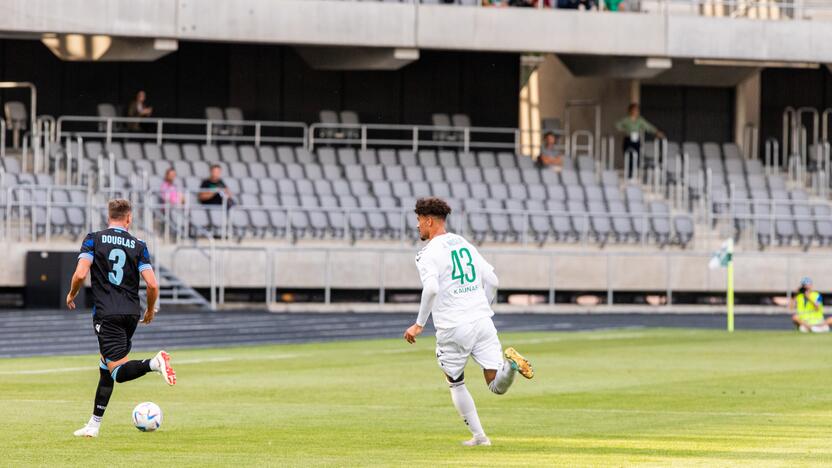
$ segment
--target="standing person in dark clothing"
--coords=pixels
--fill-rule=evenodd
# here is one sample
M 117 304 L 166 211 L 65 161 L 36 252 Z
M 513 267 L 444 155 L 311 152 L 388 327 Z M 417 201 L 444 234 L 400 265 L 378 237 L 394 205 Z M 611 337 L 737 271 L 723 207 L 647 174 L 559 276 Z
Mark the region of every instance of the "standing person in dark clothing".
M 658 138 L 663 138 L 664 134 L 648 121 L 640 115 L 639 104 L 633 103 L 628 106 L 628 115 L 620 120 L 616 124 L 616 129 L 624 134 L 622 149 L 624 155 L 629 152 L 641 155 L 641 135 L 646 133 L 655 135 Z M 633 164 L 635 159 L 631 158 L 630 167 L 627 168 L 627 174 L 629 178 L 633 170 Z
M 146 94 L 144 90 L 139 90 L 133 100 L 131 100 L 128 106 L 127 116 L 133 118 L 147 118 L 152 116 L 153 112 L 153 107 L 146 105 Z M 141 131 L 142 127 L 140 122 L 128 122 L 128 128 L 132 131 Z

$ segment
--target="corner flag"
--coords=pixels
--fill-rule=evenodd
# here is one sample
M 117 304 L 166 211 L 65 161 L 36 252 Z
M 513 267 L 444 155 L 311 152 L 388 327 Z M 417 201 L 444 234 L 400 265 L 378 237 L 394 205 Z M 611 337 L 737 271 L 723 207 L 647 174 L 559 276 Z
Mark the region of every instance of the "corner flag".
M 727 269 L 727 289 L 726 293 L 727 317 L 727 328 L 728 332 L 734 332 L 734 286 L 733 281 L 734 277 L 733 270 L 733 238 L 728 238 L 722 245 L 719 251 L 715 252 L 712 256 L 709 262 L 709 269 L 716 269 L 722 267 Z

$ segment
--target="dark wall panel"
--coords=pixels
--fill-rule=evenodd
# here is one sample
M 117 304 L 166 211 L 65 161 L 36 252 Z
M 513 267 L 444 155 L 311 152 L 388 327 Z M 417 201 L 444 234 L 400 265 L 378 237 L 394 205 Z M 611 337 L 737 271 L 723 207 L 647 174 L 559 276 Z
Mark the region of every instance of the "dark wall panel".
M 734 140 L 734 88 L 707 87 L 660 86 L 642 86 L 641 90 L 642 114 L 666 134 L 671 141 L 699 141 L 729 142 Z
M 251 119 L 317 121 L 320 109 L 350 109 L 358 112 L 362 121 L 376 123 L 429 123 L 431 114 L 437 112 L 470 114 L 475 125 L 517 126 L 519 86 L 519 54 L 422 51 L 420 60 L 394 71 L 323 71 L 311 69 L 291 47 L 269 45 L 180 42 L 178 51 L 154 62 L 61 62 L 38 41 L 0 40 L 0 79 L 35 81 L 39 92 L 39 113 L 57 115 L 95 115 L 98 102 L 114 103 L 124 111 L 138 90 L 144 89 L 156 116 L 202 118 L 206 106 L 238 106 Z M 2 91 L 0 101 L 26 100 L 26 93 L 21 91 Z
M 401 73 L 394 71 L 368 71 L 364 72 L 343 73 L 343 108 L 357 111 L 364 121 L 370 123 L 385 123 L 401 121 Z
M 782 119 L 784 108 L 791 107 L 798 108 L 804 106 L 814 108 L 821 112 L 827 108 L 832 107 L 832 75 L 825 66 L 815 70 L 775 69 L 767 69 L 762 72 L 761 79 L 761 114 L 760 133 L 761 147 L 765 140 L 772 137 L 782 142 Z M 805 122 L 811 133 L 811 122 Z
M 322 109 L 341 109 L 341 93 L 342 80 L 339 72 L 312 70 L 297 53 L 290 49 L 284 54 L 283 69 L 283 103 L 282 114 L 286 119 L 313 122 L 318 120 L 318 112 Z

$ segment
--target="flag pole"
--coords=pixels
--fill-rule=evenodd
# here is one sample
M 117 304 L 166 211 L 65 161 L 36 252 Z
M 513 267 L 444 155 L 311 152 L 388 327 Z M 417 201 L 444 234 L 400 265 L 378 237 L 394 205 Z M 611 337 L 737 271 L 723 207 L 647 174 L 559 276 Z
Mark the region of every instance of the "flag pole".
M 727 307 L 727 331 L 731 334 L 734 330 L 734 272 L 733 249 L 733 238 L 729 238 L 727 248 L 727 301 L 726 299 Z

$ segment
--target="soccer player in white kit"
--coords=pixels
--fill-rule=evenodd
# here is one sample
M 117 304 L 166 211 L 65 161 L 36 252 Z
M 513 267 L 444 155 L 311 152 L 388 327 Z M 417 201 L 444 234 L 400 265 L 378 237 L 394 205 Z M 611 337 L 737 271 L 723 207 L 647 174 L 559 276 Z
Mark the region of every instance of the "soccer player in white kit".
M 445 221 L 451 210 L 446 202 L 434 196 L 417 200 L 415 211 L 417 216 L 420 238 L 429 242 L 415 257 L 423 288 L 419 313 L 415 324 L 405 330 L 404 339 L 413 344 L 432 313 L 436 334 L 436 356 L 449 384 L 453 403 L 474 437 L 462 444 L 467 446 L 492 445 L 481 425 L 473 399 L 464 383 L 464 369 L 470 355 L 482 367 L 486 384 L 494 394 L 504 394 L 512 384 L 516 371 L 530 380 L 534 374 L 531 363 L 512 348 L 507 348 L 503 351 L 492 320 L 493 312 L 490 306 L 496 292 L 498 281 L 493 268 L 466 239 L 445 230 Z

